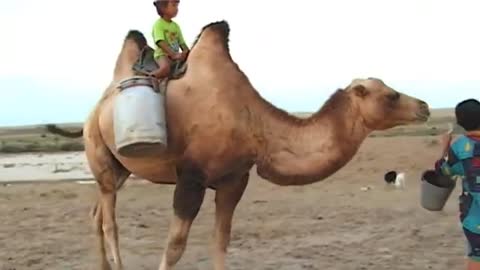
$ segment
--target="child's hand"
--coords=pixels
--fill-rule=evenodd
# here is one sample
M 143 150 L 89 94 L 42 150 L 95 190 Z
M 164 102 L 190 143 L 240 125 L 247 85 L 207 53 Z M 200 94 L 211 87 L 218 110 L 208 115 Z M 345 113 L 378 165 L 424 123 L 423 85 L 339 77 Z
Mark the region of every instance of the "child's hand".
M 450 130 L 445 133 L 441 135 L 441 143 L 443 151 L 443 154 L 445 154 L 447 153 L 451 143 L 452 139 L 452 131 L 454 131 L 450 129 Z
M 179 60 L 183 61 L 187 58 L 188 54 L 188 51 L 182 51 L 181 55 L 181 59 Z
M 172 56 L 172 60 L 182 60 L 183 54 L 181 53 L 176 53 Z
M 156 78 L 158 77 L 158 73 L 157 75 L 158 70 L 157 70 L 150 72 L 145 75 Z

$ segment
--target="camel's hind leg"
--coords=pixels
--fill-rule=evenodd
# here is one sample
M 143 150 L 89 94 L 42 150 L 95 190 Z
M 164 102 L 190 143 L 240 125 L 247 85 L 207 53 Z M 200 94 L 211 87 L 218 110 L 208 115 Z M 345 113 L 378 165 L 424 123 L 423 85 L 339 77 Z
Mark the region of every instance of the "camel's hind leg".
M 111 269 L 109 263 L 108 264 L 106 253 L 103 233 L 102 226 L 103 222 L 102 213 L 100 205 L 96 203 L 93 208 L 91 214 L 91 216 L 93 220 L 94 229 L 96 233 L 97 241 L 98 253 L 100 256 L 100 269 L 103 270 L 109 270 Z
M 248 183 L 249 174 L 248 172 L 244 174 L 231 176 L 231 179 L 225 179 L 221 185 L 217 187 L 215 199 L 216 206 L 215 223 L 215 228 L 212 246 L 213 264 L 215 270 L 224 270 L 228 245 L 230 241 L 232 221 L 235 209 L 240 200 L 243 195 Z
M 93 149 L 86 147 L 86 151 L 89 158 L 90 167 L 99 187 L 98 200 L 92 212 L 92 216 L 97 237 L 100 259 L 100 269 L 105 270 L 111 269 L 106 256 L 105 243 L 105 239 L 109 246 L 115 265 L 115 270 L 119 270 L 123 269 L 119 248 L 118 233 L 115 215 L 116 193 L 130 174 L 113 156 L 105 145 L 101 144 L 97 144 Z

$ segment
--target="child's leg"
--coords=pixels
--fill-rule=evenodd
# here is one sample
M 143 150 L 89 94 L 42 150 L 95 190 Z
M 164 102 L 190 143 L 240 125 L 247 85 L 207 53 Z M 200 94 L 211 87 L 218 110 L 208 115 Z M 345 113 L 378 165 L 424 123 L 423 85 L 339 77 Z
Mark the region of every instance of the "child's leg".
M 161 79 L 165 78 L 169 75 L 170 71 L 170 67 L 171 63 L 167 56 L 160 56 L 156 61 L 157 65 L 158 63 L 159 68 L 151 73 L 151 75 L 155 76 L 156 78 Z
M 468 244 L 468 251 L 467 255 L 468 257 L 467 266 L 467 270 L 480 270 L 480 234 L 475 234 L 464 228 L 463 228 L 465 236 L 466 236 Z

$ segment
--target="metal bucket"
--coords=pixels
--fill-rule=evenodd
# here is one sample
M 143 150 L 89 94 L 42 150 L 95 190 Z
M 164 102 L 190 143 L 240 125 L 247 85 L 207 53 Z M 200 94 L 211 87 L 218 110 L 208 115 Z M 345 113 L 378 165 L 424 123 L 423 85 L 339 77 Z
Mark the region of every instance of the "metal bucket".
M 164 97 L 161 93 L 155 92 L 151 77 L 137 76 L 122 81 L 119 86 L 120 90 L 119 94 L 116 96 L 114 104 L 114 118 L 113 118 L 115 142 L 117 151 L 122 155 L 128 157 L 141 157 L 158 155 L 167 148 L 167 136 Z
M 433 170 L 427 170 L 422 174 L 421 189 L 421 206 L 426 209 L 430 211 L 441 211 L 444 207 L 447 201 L 456 185 L 456 181 L 449 177 L 437 173 Z

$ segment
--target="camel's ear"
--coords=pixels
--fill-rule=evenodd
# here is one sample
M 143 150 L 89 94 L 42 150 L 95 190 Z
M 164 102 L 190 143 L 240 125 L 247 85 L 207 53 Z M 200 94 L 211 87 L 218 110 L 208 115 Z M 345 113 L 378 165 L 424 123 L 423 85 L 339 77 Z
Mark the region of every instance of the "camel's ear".
M 362 97 L 362 98 L 368 95 L 368 91 L 366 87 L 360 84 L 358 84 L 353 87 L 353 90 L 357 96 Z

